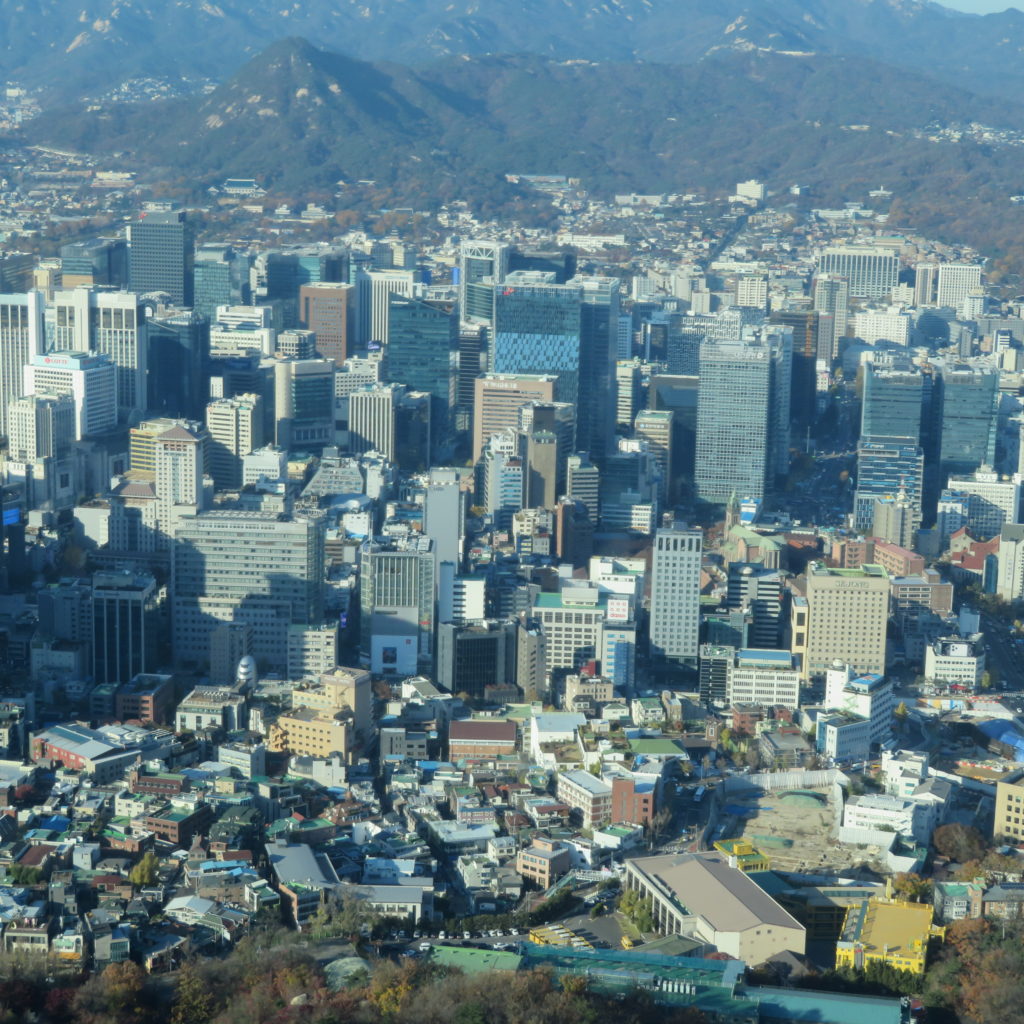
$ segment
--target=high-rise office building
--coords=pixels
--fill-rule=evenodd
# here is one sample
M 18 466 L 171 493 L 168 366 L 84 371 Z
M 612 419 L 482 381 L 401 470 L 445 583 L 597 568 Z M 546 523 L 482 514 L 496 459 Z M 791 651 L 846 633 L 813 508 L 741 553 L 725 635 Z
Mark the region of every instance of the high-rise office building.
M 484 369 L 486 362 L 486 327 L 469 325 L 460 327 L 458 342 L 456 380 L 456 431 L 474 433 L 474 405 L 475 381 Z
M 9 432 L 8 417 L 8 404 L 26 392 L 24 368 L 36 357 L 45 351 L 43 318 L 44 298 L 42 292 L 34 291 L 23 294 L 12 294 L 0 295 L 0 433 L 5 435 Z
M 75 438 L 75 407 L 73 398 L 69 395 L 28 395 L 15 400 L 8 407 L 8 459 L 17 462 L 33 462 L 51 458 L 63 459 L 68 456 Z
M 278 333 L 275 345 L 275 354 L 281 359 L 297 360 L 316 359 L 317 355 L 315 334 L 311 331 L 303 329 L 289 329 Z
M 886 298 L 898 284 L 899 272 L 899 257 L 893 250 L 878 246 L 842 245 L 825 248 L 818 258 L 817 274 L 832 274 L 844 277 L 849 281 L 849 293 L 851 297 L 878 299 Z
M 117 369 L 108 357 L 82 352 L 69 351 L 34 356 L 24 368 L 23 393 L 27 395 L 51 394 L 71 396 L 75 403 L 76 425 L 75 440 L 107 433 L 115 428 L 117 423 Z
M 397 385 L 382 385 L 355 391 L 348 396 L 348 449 L 353 454 L 362 454 L 371 451 L 379 452 L 386 460 L 394 462 L 396 452 L 396 408 L 403 389 Z
M 361 332 L 365 331 L 363 343 L 373 347 L 386 345 L 389 335 L 388 330 L 391 298 L 395 296 L 412 297 L 418 276 L 417 271 L 395 270 L 375 270 L 365 274 L 359 281 L 359 317 Z
M 208 436 L 204 428 L 192 430 L 179 423 L 158 435 L 155 441 L 155 488 L 158 499 L 167 510 L 177 506 L 185 506 L 190 510 L 201 509 L 204 502 L 205 459 Z M 171 515 L 166 511 L 162 518 L 165 524 L 169 523 Z
M 302 327 L 313 332 L 316 336 L 317 351 L 322 358 L 331 359 L 339 368 L 348 356 L 350 321 L 355 314 L 354 286 L 348 283 L 334 282 L 319 282 L 314 284 L 302 284 L 299 289 L 299 322 Z
M 384 544 L 372 541 L 365 542 L 360 553 L 360 662 L 375 674 L 407 675 L 431 666 L 433 658 L 433 643 L 436 603 L 436 576 L 435 559 L 430 538 L 420 537 L 404 543 Z
M 128 249 L 126 240 L 119 238 L 94 238 L 62 245 L 60 251 L 61 273 L 61 287 L 67 289 L 82 286 L 108 285 L 120 288 L 128 287 Z
M 185 212 L 175 211 L 164 213 L 146 213 L 128 226 L 129 256 L 129 280 L 131 289 L 140 294 L 155 292 L 165 292 L 178 307 L 191 307 L 193 303 L 194 232 Z
M 485 374 L 474 380 L 474 431 L 473 456 L 474 462 L 478 461 L 486 443 L 491 436 L 510 427 L 518 427 L 520 410 L 531 402 L 553 402 L 555 397 L 556 376 L 546 374 Z
M 659 410 L 644 410 L 637 414 L 634 424 L 634 437 L 647 442 L 648 450 L 653 457 L 659 472 L 659 496 L 662 506 L 676 494 L 672 473 L 673 455 L 673 425 L 674 415 L 671 411 Z
M 581 503 L 585 507 L 590 523 L 596 526 L 599 520 L 600 500 L 600 472 L 585 452 L 568 456 L 566 474 L 566 494 L 570 498 Z
M 615 367 L 615 425 L 618 432 L 625 433 L 631 429 L 636 414 L 640 407 L 641 378 L 640 363 L 638 359 L 618 360 Z
M 127 683 L 138 674 L 152 671 L 156 668 L 159 624 L 156 617 L 159 593 L 154 579 L 151 575 L 128 572 L 96 572 L 92 578 L 93 676 L 97 683 Z
M 504 686 L 515 683 L 516 671 L 517 626 L 515 622 L 483 621 L 465 625 L 443 622 L 438 628 L 437 681 L 454 694 L 465 693 L 475 700 L 484 700 L 488 686 Z
M 147 410 L 167 416 L 194 418 L 200 416 L 208 398 L 209 374 L 210 325 L 206 317 L 194 312 L 187 311 L 147 320 L 148 341 L 147 370 Z
M 816 311 L 798 310 L 780 310 L 772 313 L 770 323 L 789 327 L 793 332 L 790 399 L 790 418 L 795 427 L 804 428 L 812 424 L 816 418 L 817 369 L 819 329 L 819 315 Z
M 506 277 L 504 284 L 495 293 L 492 368 L 494 372 L 506 374 L 558 374 L 554 399 L 577 406 L 580 400 L 580 378 L 582 335 L 581 305 L 582 289 L 577 286 L 554 284 L 554 274 L 520 271 Z
M 196 313 L 210 320 L 214 319 L 219 306 L 228 306 L 240 304 L 242 299 L 240 292 L 240 277 L 235 267 L 236 254 L 230 245 L 204 245 L 198 249 L 195 255 L 193 271 L 193 308 Z
M 949 475 L 973 473 L 983 465 L 993 465 L 995 461 L 1000 372 L 994 367 L 985 365 L 955 365 L 943 368 L 938 380 L 937 408 L 935 412 L 938 424 L 940 471 L 943 478 Z
M 822 677 L 837 661 L 849 665 L 858 673 L 885 674 L 890 583 L 886 571 L 877 565 L 864 565 L 856 569 L 832 569 L 821 563 L 812 563 L 806 571 L 806 652 L 803 667 L 804 678 Z
M 577 447 L 582 451 L 589 451 L 599 463 L 612 446 L 615 425 L 613 404 L 620 298 L 620 283 L 617 278 L 577 276 L 568 283 L 581 289 L 580 395 L 587 397 L 577 405 Z
M 827 351 L 820 351 L 818 356 L 830 362 L 838 356 L 840 339 L 846 336 L 849 311 L 849 280 L 841 275 L 827 273 L 816 275 L 813 285 L 813 306 L 817 312 L 831 316 Z
M 208 465 L 208 470 L 218 489 L 234 489 L 242 486 L 242 457 L 263 446 L 263 418 L 261 396 L 253 394 L 245 394 L 226 398 L 215 399 L 208 404 L 206 411 L 206 423 L 210 439 Z
M 552 432 L 547 430 L 536 430 L 527 435 L 526 458 L 526 507 L 553 509 L 557 500 L 557 481 L 559 464 L 557 436 Z
M 784 327 L 766 327 L 760 330 L 747 327 L 738 343 L 708 343 L 702 346 L 696 444 L 695 482 L 699 500 L 723 504 L 734 491 L 738 496 L 759 499 L 772 491 L 776 478 L 787 473 L 788 463 L 792 331 Z
M 203 667 L 209 662 L 211 634 L 220 622 L 246 621 L 252 628 L 252 655 L 280 673 L 287 669 L 288 625 L 320 623 L 323 615 L 324 533 L 321 515 L 283 517 L 275 513 L 217 510 L 182 517 L 171 549 L 172 617 L 175 663 Z
M 936 275 L 936 306 L 959 309 L 967 295 L 981 286 L 982 266 L 974 264 L 944 263 L 938 265 Z
M 485 240 L 469 240 L 461 244 L 459 258 L 459 309 L 462 320 L 472 323 L 492 323 L 494 310 L 493 286 L 502 283 L 509 270 L 509 246 L 503 243 Z
M 689 529 L 677 522 L 672 525 L 658 529 L 655 535 L 652 559 L 650 610 L 650 649 L 652 657 L 695 665 L 699 650 L 700 606 L 700 584 L 703 538 L 700 529 Z
M 921 524 L 924 495 L 924 453 L 922 448 L 913 442 L 896 440 L 876 441 L 862 439 L 858 444 L 857 457 L 857 482 L 854 498 L 854 524 L 856 529 L 868 534 L 873 528 L 876 501 L 895 496 L 902 491 L 906 493 L 907 502 L 913 511 L 913 526 Z
M 334 362 L 326 359 L 280 359 L 274 363 L 274 385 L 276 428 L 276 444 L 284 449 L 317 452 L 334 442 L 334 376 L 336 371 Z
M 522 436 L 513 427 L 490 436 L 479 461 L 479 489 L 480 501 L 487 513 L 492 517 L 497 528 L 506 530 L 510 525 L 514 514 L 525 506 L 525 467 L 522 452 Z
M 388 379 L 416 391 L 428 392 L 431 396 L 432 420 L 439 436 L 444 434 L 454 405 L 455 359 L 458 340 L 458 314 L 451 303 L 392 296 L 390 304 L 386 359 Z
M 922 417 L 926 402 L 926 394 L 930 393 L 930 382 L 916 369 L 900 369 L 881 367 L 870 362 L 863 365 L 863 391 L 860 435 L 862 439 L 875 442 L 898 441 L 920 444 L 922 437 Z

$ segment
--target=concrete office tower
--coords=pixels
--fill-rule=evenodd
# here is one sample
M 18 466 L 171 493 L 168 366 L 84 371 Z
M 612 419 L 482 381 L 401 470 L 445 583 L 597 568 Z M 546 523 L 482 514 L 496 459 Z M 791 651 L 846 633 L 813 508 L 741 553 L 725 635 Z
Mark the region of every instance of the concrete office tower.
M 206 503 L 204 480 L 206 473 L 206 445 L 208 436 L 205 430 L 191 431 L 180 425 L 175 425 L 158 437 L 156 446 L 157 476 L 156 484 L 160 530 L 168 540 L 172 539 L 180 516 L 200 511 Z
M 120 288 L 128 287 L 128 249 L 126 240 L 118 238 L 95 238 L 62 245 L 60 251 L 60 284 L 65 289 L 83 286 L 108 285 Z
M 248 622 L 221 622 L 212 629 L 210 641 L 210 678 L 213 685 L 230 686 L 236 682 L 241 660 L 249 658 L 252 644 L 252 627 Z
M 457 431 L 474 433 L 474 410 L 475 382 L 486 367 L 486 327 L 469 325 L 460 327 L 458 339 L 456 389 L 456 418 L 455 427 Z
M 477 700 L 485 699 L 487 687 L 516 684 L 517 625 L 513 622 L 480 621 L 470 624 L 442 623 L 438 629 L 437 682 L 455 694 L 464 693 Z
M 941 307 L 959 308 L 968 294 L 973 290 L 981 287 L 982 267 L 978 265 L 953 263 L 938 264 L 936 287 L 936 304 Z
M 210 439 L 209 449 L 208 470 L 218 489 L 236 489 L 242 486 L 242 460 L 245 455 L 261 447 L 264 442 L 262 401 L 259 395 L 244 394 L 230 398 L 216 399 L 209 403 L 206 410 L 206 423 Z
M 200 246 L 195 255 L 193 273 L 193 308 L 196 313 L 211 320 L 215 318 L 218 307 L 234 305 L 240 301 L 240 278 L 235 266 L 236 254 L 230 245 L 219 244 Z
M 747 307 L 759 310 L 763 313 L 767 312 L 768 304 L 768 277 L 763 274 L 742 274 L 737 276 L 735 286 L 735 306 L 740 307 Z
M 518 428 L 521 409 L 532 401 L 548 403 L 554 401 L 557 376 L 544 374 L 489 374 L 477 378 L 474 382 L 474 416 L 473 461 L 478 461 L 486 443 L 491 436 L 508 428 Z
M 334 386 L 335 364 L 328 359 L 306 359 L 302 360 L 279 360 L 274 363 L 274 382 L 276 433 L 275 441 L 278 446 L 291 451 L 318 452 L 334 442 Z
M 157 617 L 159 593 L 154 579 L 150 574 L 126 572 L 95 572 L 92 581 L 92 623 L 93 676 L 96 683 L 128 683 L 136 674 L 153 671 L 157 666 L 159 624 Z
M 817 405 L 817 372 L 819 321 L 819 315 L 816 311 L 798 310 L 782 310 L 771 313 L 770 322 L 790 329 L 793 334 L 790 397 L 790 414 L 792 426 L 803 430 L 815 422 Z
M 449 623 L 464 624 L 468 622 L 486 619 L 486 579 L 482 576 L 458 576 L 458 565 L 449 561 L 440 561 L 438 569 L 438 623 Z
M 938 293 L 938 265 L 930 263 L 920 263 L 915 266 L 914 302 L 916 307 L 937 305 Z
M 157 440 L 164 433 L 176 426 L 180 426 L 197 435 L 203 434 L 203 423 L 182 418 L 162 417 L 154 417 L 142 421 L 136 426 L 129 428 L 129 467 L 133 473 L 145 473 L 155 481 L 156 477 L 156 462 Z
M 871 529 L 872 536 L 907 549 L 913 548 L 915 530 L 919 520 L 919 513 L 912 505 L 904 486 L 896 495 L 887 495 L 875 499 L 873 509 L 873 521 Z
M 35 357 L 42 354 L 44 349 L 44 333 L 43 320 L 44 298 L 42 292 L 35 291 L 22 294 L 0 295 L 0 433 L 8 435 L 8 404 L 26 392 L 25 369 Z
M 462 564 L 468 494 L 457 482 L 445 483 L 429 483 L 422 493 L 423 517 L 422 533 L 432 540 L 437 564 L 445 561 L 458 567 Z
M 324 541 L 323 518 L 317 515 L 285 517 L 274 513 L 215 510 L 182 517 L 171 550 L 171 581 L 174 658 L 177 665 L 203 668 L 209 663 L 212 632 L 220 622 L 245 622 L 252 628 L 252 655 L 273 671 L 284 672 L 287 666 L 287 636 L 289 624 L 321 622 L 323 616 Z
M 345 397 L 356 391 L 376 387 L 382 383 L 381 377 L 383 362 L 378 352 L 366 357 L 349 356 L 335 375 L 335 397 Z
M 787 574 L 779 570 L 765 568 L 761 565 L 737 562 L 729 566 L 727 589 L 727 606 L 732 609 L 743 610 L 751 616 L 748 638 L 750 646 L 756 648 L 778 648 L 781 639 L 784 584 Z
M 316 337 L 312 331 L 300 329 L 293 329 L 280 332 L 277 336 L 275 346 L 275 353 L 279 358 L 304 360 L 317 358 L 316 343 Z
M 276 347 L 276 332 L 272 306 L 220 306 L 210 327 L 210 351 L 213 356 L 230 357 L 254 353 L 263 356 L 273 355 Z
M 659 489 L 659 499 L 662 505 L 675 498 L 675 482 L 672 475 L 674 414 L 670 411 L 645 410 L 637 414 L 634 424 L 634 437 L 647 442 L 648 450 L 653 457 L 660 473 Z
M 615 368 L 615 425 L 618 432 L 625 433 L 632 429 L 634 419 L 640 407 L 641 385 L 641 362 L 637 359 L 617 361 Z
M 430 667 L 433 660 L 433 643 L 435 616 L 435 558 L 429 538 L 420 537 L 404 543 L 383 544 L 373 541 L 364 542 L 360 552 L 360 663 L 374 674 L 409 675 Z
M 396 270 L 369 271 L 365 276 L 367 283 L 362 286 L 359 298 L 360 304 L 359 313 L 361 322 L 365 324 L 368 331 L 366 340 L 369 345 L 386 345 L 388 338 L 388 328 L 390 312 L 390 301 L 393 296 L 402 296 L 409 297 L 413 295 L 418 274 L 414 271 Z M 365 309 L 363 303 L 364 298 L 368 299 L 369 308 Z
M 953 526 L 946 533 L 951 533 L 965 524 L 975 536 L 989 538 L 997 535 L 1004 523 L 1020 523 L 1021 516 L 1022 478 L 1020 474 L 1015 474 L 1011 477 L 1002 477 L 988 466 L 984 466 L 970 476 L 950 476 L 947 489 L 942 496 L 957 494 L 966 499 L 966 516 L 964 521 Z
M 46 459 L 65 459 L 69 454 L 76 435 L 76 420 L 74 399 L 69 395 L 29 395 L 15 400 L 8 406 L 8 459 L 15 462 L 34 462 Z
M 699 529 L 690 529 L 677 522 L 670 526 L 658 529 L 655 535 L 652 562 L 649 632 L 651 658 L 696 665 L 699 648 L 700 606 L 700 583 L 703 535 Z
M 556 402 L 545 403 L 531 402 L 519 409 L 519 430 L 524 436 L 543 431 L 550 432 L 555 436 L 557 448 L 555 468 L 556 475 L 555 486 L 558 496 L 565 494 L 566 480 L 566 459 L 574 450 L 574 441 L 576 434 L 576 408 L 566 403 Z
M 61 352 L 48 355 L 35 355 L 24 369 L 23 393 L 30 395 L 44 394 L 69 395 L 74 400 L 76 413 L 75 440 L 103 434 L 115 429 L 117 422 L 116 391 L 117 387 L 117 369 L 108 357 L 81 352 Z
M 527 436 L 526 507 L 553 509 L 557 501 L 558 453 L 557 436 L 552 432 L 547 430 L 536 430 Z
M 865 533 L 872 531 L 875 514 L 875 505 L 878 500 L 896 496 L 902 489 L 913 512 L 913 524 L 915 528 L 921 524 L 924 486 L 924 453 L 921 447 L 912 443 L 896 441 L 879 442 L 862 440 L 858 445 L 857 484 L 854 496 L 854 528 Z
M 376 451 L 389 461 L 395 461 L 396 447 L 396 408 L 403 389 L 396 385 L 383 385 L 354 392 L 348 396 L 348 446 L 350 453 L 358 455 L 370 451 Z
M 123 422 L 145 412 L 147 405 L 147 361 L 149 348 L 146 312 L 137 294 L 81 288 L 56 292 L 52 303 L 47 306 L 44 314 L 47 352 L 87 352 L 109 356 L 117 368 L 117 417 Z
M 455 360 L 458 341 L 458 315 L 452 303 L 391 296 L 386 355 L 388 379 L 414 390 L 428 393 L 431 397 L 432 411 L 431 418 L 439 439 L 447 435 L 455 398 Z
M 510 428 L 493 436 L 488 441 L 481 458 L 481 502 L 486 511 L 493 518 L 496 529 L 508 529 L 515 513 L 525 506 L 525 470 L 524 459 L 521 454 L 521 434 Z
M 861 429 L 861 439 L 879 442 L 900 441 L 920 444 L 922 435 L 922 417 L 928 391 L 923 374 L 916 370 L 902 370 L 877 366 L 871 362 L 863 365 L 863 387 Z
M 192 418 L 200 417 L 209 395 L 210 383 L 208 373 L 210 346 L 210 328 L 208 320 L 198 313 L 187 311 L 168 316 L 147 320 L 148 343 L 147 366 L 147 408 L 150 413 Z
M 507 276 L 502 288 L 495 292 L 492 367 L 495 373 L 516 374 L 557 374 L 554 399 L 574 405 L 579 404 L 582 336 L 581 287 L 554 284 L 554 273 L 519 271 Z
M 193 289 L 194 233 L 185 211 L 164 213 L 146 213 L 128 226 L 129 256 L 129 282 L 132 290 L 141 294 L 156 292 L 165 292 L 178 307 L 191 307 L 193 303 Z
M 459 308 L 462 321 L 489 324 L 493 322 L 494 303 L 492 286 L 503 282 L 509 269 L 509 246 L 503 243 L 486 240 L 471 240 L 461 243 L 459 258 Z
M 590 523 L 596 526 L 599 520 L 600 500 L 600 471 L 591 461 L 586 452 L 568 456 L 567 463 L 567 481 L 566 492 L 568 497 L 581 503 L 586 509 Z
M 940 472 L 943 478 L 953 474 L 971 474 L 984 465 L 992 466 L 995 462 L 1000 373 L 996 368 L 986 365 L 957 365 L 943 368 L 939 380 L 939 412 L 938 421 L 941 425 L 939 439 Z
M 599 463 L 612 446 L 614 437 L 614 375 L 617 353 L 620 301 L 620 282 L 617 278 L 577 276 L 568 283 L 581 289 L 580 403 L 577 408 L 577 429 L 576 448 L 589 452 Z
M 817 275 L 827 274 L 845 277 L 849 282 L 849 293 L 851 297 L 881 299 L 888 297 L 898 284 L 899 270 L 899 257 L 892 249 L 877 246 L 842 245 L 824 249 L 818 259 Z
M 723 504 L 733 492 L 742 497 L 759 499 L 772 492 L 776 478 L 785 474 L 788 468 L 792 331 L 784 327 L 746 328 L 739 343 L 708 343 L 702 346 L 698 403 L 695 480 L 699 500 Z
M 889 614 L 889 576 L 880 566 L 866 565 L 856 569 L 832 569 L 821 563 L 812 563 L 808 568 L 806 578 L 806 602 L 807 626 L 804 677 L 811 679 L 823 677 L 836 661 L 849 665 L 860 674 L 873 673 L 884 674 L 886 669 L 887 626 Z
M 849 280 L 841 275 L 827 273 L 816 275 L 813 285 L 813 307 L 818 313 L 832 316 L 829 322 L 831 329 L 828 341 L 828 349 L 824 352 L 819 351 L 820 356 L 830 362 L 838 357 L 840 339 L 846 336 L 849 312 Z
M 300 326 L 315 333 L 317 352 L 322 358 L 330 359 L 340 368 L 349 354 L 349 336 L 350 322 L 355 313 L 355 291 L 352 284 L 338 282 L 320 282 L 313 284 L 302 284 L 299 289 L 299 308 L 298 313 Z
M 868 344 L 873 345 L 880 341 L 885 341 L 905 347 L 910 345 L 912 321 L 909 313 L 905 312 L 902 307 L 893 305 L 886 310 L 868 310 L 855 313 L 852 317 L 851 335 Z
M 633 323 L 631 314 L 619 314 L 616 336 L 616 360 L 626 360 L 632 358 L 633 334 Z

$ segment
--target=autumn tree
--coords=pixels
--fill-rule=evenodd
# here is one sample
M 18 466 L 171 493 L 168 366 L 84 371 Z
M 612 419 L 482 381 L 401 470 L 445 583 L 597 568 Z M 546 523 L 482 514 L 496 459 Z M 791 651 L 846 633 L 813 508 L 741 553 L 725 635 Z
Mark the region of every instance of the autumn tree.
M 935 849 L 942 856 L 960 863 L 979 860 L 984 856 L 987 846 L 985 839 L 977 829 L 957 823 L 939 826 L 933 833 L 932 842 Z
M 159 859 L 153 851 L 147 851 L 139 862 L 132 867 L 129 874 L 129 879 L 134 886 L 138 887 L 151 886 L 158 880 Z

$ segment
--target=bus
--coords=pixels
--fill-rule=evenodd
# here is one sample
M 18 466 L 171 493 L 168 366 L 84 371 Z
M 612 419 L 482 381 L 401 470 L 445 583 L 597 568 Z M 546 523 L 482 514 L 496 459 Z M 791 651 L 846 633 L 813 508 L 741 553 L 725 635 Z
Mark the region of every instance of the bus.
M 699 804 L 704 796 L 706 789 L 703 785 L 697 788 L 694 794 L 694 803 Z

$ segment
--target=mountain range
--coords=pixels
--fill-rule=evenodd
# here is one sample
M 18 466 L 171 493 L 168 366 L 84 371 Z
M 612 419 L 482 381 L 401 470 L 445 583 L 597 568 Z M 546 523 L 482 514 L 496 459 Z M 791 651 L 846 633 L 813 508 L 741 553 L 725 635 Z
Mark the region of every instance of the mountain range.
M 717 54 L 761 50 L 867 58 L 905 68 L 982 93 L 1013 98 L 1024 90 L 1024 14 L 1016 10 L 982 16 L 959 13 L 926 0 L 457 0 L 288 0 L 258 8 L 248 0 L 35 0 L 0 0 L 0 77 L 45 90 L 48 103 L 96 95 L 125 79 L 149 76 L 169 80 L 225 80 L 245 62 L 281 38 L 298 35 L 361 60 L 390 60 L 419 67 L 443 56 L 521 53 L 552 58 L 690 64 Z

